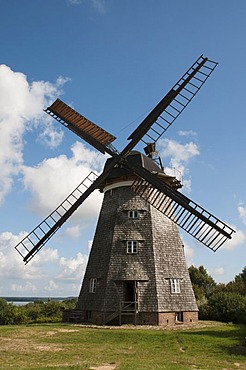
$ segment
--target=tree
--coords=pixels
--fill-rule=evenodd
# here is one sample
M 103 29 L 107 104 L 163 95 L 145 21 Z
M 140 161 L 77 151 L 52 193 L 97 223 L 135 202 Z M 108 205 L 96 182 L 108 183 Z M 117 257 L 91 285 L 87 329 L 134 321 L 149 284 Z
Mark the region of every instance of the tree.
M 234 282 L 236 286 L 240 289 L 240 293 L 246 296 L 246 266 L 245 266 L 242 271 L 242 272 L 235 276 Z
M 3 303 L 1 300 L 1 305 L 2 309 L 0 311 L 0 324 L 2 325 L 17 324 L 21 324 L 26 322 L 27 318 L 24 307 L 20 306 L 16 306 L 11 303 L 2 305 Z
M 237 293 L 227 292 L 216 292 L 211 296 L 209 297 L 207 306 L 208 310 L 207 314 L 208 314 L 209 319 L 214 320 L 226 322 L 241 323 L 246 323 L 246 297 L 241 295 Z
M 216 283 L 212 277 L 207 273 L 206 269 L 202 266 L 201 266 L 197 268 L 196 267 L 192 265 L 189 269 L 190 278 L 192 283 L 193 288 L 196 298 L 198 301 L 202 301 L 209 298 L 213 292 L 216 286 Z

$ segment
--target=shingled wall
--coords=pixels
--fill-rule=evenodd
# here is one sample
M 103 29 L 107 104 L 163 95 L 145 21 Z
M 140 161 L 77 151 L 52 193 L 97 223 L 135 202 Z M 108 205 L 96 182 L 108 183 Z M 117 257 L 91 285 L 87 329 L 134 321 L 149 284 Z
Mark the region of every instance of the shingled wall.
M 137 290 L 136 294 L 138 306 L 137 313 L 137 323 L 142 324 L 164 325 L 176 323 L 177 312 L 182 312 L 182 322 L 197 322 L 197 307 L 185 260 L 184 249 L 176 225 L 148 203 L 133 192 L 129 186 L 121 186 L 108 190 L 105 194 L 89 259 L 78 302 L 77 310 L 82 312 L 81 319 L 104 325 L 106 317 L 119 309 L 121 303 L 125 298 L 125 282 L 136 282 Z M 133 240 L 138 241 L 138 251 L 135 255 L 127 253 L 126 240 Z M 178 279 L 180 283 L 180 293 L 171 293 L 170 279 Z M 91 278 L 97 278 L 95 293 L 89 293 L 89 284 Z M 137 209 L 139 218 L 128 218 L 128 211 Z M 123 322 L 132 323 L 133 318 L 125 316 Z

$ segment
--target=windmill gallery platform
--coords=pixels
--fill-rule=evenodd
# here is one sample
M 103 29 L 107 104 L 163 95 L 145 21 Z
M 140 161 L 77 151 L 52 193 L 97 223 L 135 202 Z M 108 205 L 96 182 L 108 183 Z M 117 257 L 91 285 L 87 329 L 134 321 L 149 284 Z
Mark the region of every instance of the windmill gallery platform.
M 110 155 L 102 173 L 98 176 L 92 171 L 55 210 L 22 240 L 15 247 L 25 263 L 29 262 L 69 218 L 94 190 L 99 189 L 104 192 L 104 198 L 88 263 L 79 297 L 76 310 L 63 312 L 63 320 L 71 322 L 87 322 L 95 324 L 124 324 L 172 325 L 176 323 L 195 323 L 198 318 L 198 311 L 185 260 L 183 245 L 177 227 L 178 226 L 214 252 L 225 242 L 232 237 L 234 230 L 188 197 L 177 190 L 182 186 L 176 178 L 165 174 L 161 161 L 155 149 L 155 144 L 185 109 L 207 80 L 218 64 L 201 55 L 132 133 L 128 138 L 129 142 L 120 153 L 112 144 L 115 137 L 77 112 L 59 99 L 50 106 L 45 111 L 61 124 L 76 134 L 99 151 Z M 144 151 L 146 155 L 134 150 L 141 141 L 144 145 Z

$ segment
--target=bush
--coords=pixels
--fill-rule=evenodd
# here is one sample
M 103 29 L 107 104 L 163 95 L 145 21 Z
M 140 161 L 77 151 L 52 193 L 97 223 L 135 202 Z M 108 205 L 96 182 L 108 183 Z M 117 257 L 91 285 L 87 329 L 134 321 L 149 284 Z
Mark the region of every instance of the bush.
M 23 306 L 16 306 L 11 303 L 7 303 L 6 299 L 0 298 L 0 325 L 35 323 L 56 322 L 61 322 L 62 318 L 62 309 L 72 309 L 76 307 L 77 299 L 66 300 L 61 302 L 52 300 L 45 302 L 41 300 L 38 300 L 32 303 L 29 303 Z
M 246 297 L 241 295 L 237 293 L 225 292 L 215 292 L 208 300 L 207 315 L 209 319 L 214 320 L 225 322 L 242 323 L 246 324 Z

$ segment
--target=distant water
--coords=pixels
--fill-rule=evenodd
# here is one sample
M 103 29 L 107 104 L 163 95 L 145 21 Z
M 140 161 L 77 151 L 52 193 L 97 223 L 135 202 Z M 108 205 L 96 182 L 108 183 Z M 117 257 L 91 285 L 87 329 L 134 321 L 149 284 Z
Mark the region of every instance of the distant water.
M 21 306 L 25 305 L 29 303 L 33 303 L 33 301 L 11 301 L 13 302 L 9 302 L 7 303 L 11 303 L 17 306 Z
M 64 300 L 76 299 L 76 297 L 72 297 L 73 296 L 69 297 L 28 297 L 0 297 L 1 298 L 5 299 L 7 302 L 7 303 L 11 303 L 17 306 L 21 306 L 25 305 L 29 303 L 33 303 L 36 301 L 41 301 L 45 303 L 49 302 L 50 301 L 56 301 L 60 302 Z

